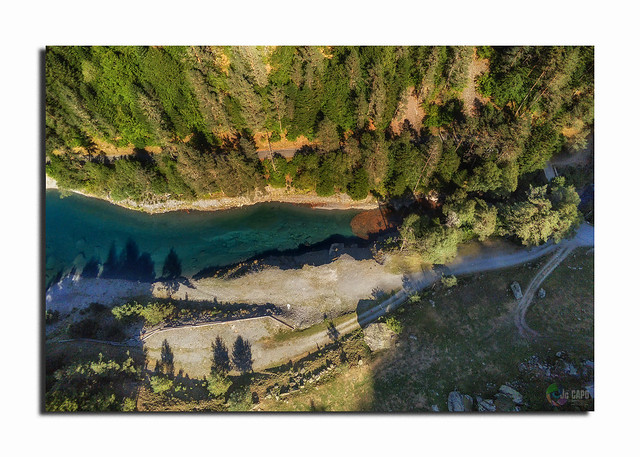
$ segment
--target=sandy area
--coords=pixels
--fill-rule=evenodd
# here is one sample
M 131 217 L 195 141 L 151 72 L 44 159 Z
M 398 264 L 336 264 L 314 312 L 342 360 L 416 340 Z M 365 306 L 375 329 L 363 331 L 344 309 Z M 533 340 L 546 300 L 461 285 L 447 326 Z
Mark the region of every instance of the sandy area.
M 287 321 L 296 326 L 306 326 L 322 320 L 325 314 L 329 317 L 334 317 L 347 312 L 354 311 L 360 300 L 372 298 L 374 291 L 389 292 L 402 286 L 402 275 L 390 273 L 387 268 L 373 260 L 365 260 L 357 261 L 347 255 L 343 255 L 333 262 L 325 265 L 317 266 L 307 265 L 300 269 L 282 270 L 276 267 L 272 267 L 234 279 L 205 278 L 194 282 L 196 289 L 191 289 L 182 285 L 172 297 L 200 300 L 211 300 L 215 298 L 220 302 L 243 303 L 271 303 L 283 308 Z
M 192 377 L 204 377 L 209 374 L 211 368 L 212 344 L 219 335 L 231 353 L 233 344 L 239 335 L 251 344 L 252 360 L 262 360 L 265 356 L 265 348 L 257 342 L 280 331 L 289 330 L 285 325 L 269 317 L 259 317 L 230 322 L 209 324 L 204 326 L 165 329 L 150 336 L 144 340 L 144 344 L 150 369 L 154 369 L 157 361 L 161 359 L 161 349 L 164 341 L 166 340 L 173 354 L 174 368 L 177 374 L 180 370 Z
M 181 284 L 178 290 L 172 294 L 172 298 L 205 301 L 217 300 L 224 303 L 274 304 L 283 308 L 286 320 L 296 326 L 306 326 L 322 320 L 326 314 L 330 318 L 355 310 L 359 301 L 372 298 L 374 293 L 395 291 L 402 286 L 402 275 L 389 272 L 387 267 L 379 264 L 374 260 L 356 260 L 345 254 L 329 264 L 317 266 L 306 265 L 299 269 L 284 270 L 277 267 L 271 267 L 233 279 L 207 278 L 191 282 L 191 288 Z M 75 307 L 79 309 L 93 302 L 98 302 L 109 306 L 121 303 L 135 296 L 146 296 L 167 297 L 166 289 L 160 281 L 152 284 L 133 281 L 110 279 L 91 279 L 77 277 L 64 279 L 48 289 L 46 295 L 46 308 L 68 313 Z

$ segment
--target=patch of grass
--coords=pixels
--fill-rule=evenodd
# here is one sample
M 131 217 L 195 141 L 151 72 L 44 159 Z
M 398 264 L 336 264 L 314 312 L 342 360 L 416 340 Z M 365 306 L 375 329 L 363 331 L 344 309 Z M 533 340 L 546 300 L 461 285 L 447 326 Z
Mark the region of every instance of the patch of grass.
M 574 251 L 551 273 L 542 286 L 546 293 L 544 298 L 535 297 L 527 313 L 527 322 L 533 329 L 548 335 L 554 335 L 569 340 L 574 344 L 581 343 L 592 344 L 594 324 L 594 258 L 593 251 L 588 248 L 581 248 Z

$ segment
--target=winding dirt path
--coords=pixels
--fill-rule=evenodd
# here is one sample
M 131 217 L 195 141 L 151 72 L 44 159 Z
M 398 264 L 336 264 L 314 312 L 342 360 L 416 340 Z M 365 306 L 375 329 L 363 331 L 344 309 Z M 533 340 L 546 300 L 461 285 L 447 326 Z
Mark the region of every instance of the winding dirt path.
M 539 333 L 529 327 L 525 319 L 527 311 L 531 304 L 538 290 L 544 281 L 567 256 L 574 249 L 575 245 L 569 244 L 559 248 L 548 261 L 536 274 L 525 291 L 522 298 L 518 301 L 515 313 L 515 323 L 521 336 L 526 337 L 534 337 L 539 336 Z

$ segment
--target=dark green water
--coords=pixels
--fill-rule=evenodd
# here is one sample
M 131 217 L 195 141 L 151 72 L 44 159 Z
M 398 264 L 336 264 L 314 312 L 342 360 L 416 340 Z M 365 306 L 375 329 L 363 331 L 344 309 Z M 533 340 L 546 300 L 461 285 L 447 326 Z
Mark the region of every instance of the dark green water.
M 46 190 L 46 271 L 47 281 L 60 271 L 66 274 L 74 265 L 79 273 L 92 257 L 105 263 L 113 244 L 118 254 L 129 240 L 133 240 L 140 254 L 149 253 L 156 275 L 160 277 L 165 259 L 170 249 L 174 248 L 181 262 L 183 275 L 191 275 L 208 266 L 221 266 L 241 261 L 270 250 L 283 250 L 320 242 L 333 235 L 353 236 L 349 221 L 359 212 L 355 210 L 335 211 L 319 210 L 288 204 L 268 203 L 224 211 L 192 211 L 188 213 L 183 211 L 152 215 L 119 207 L 100 200 L 73 194 L 62 199 L 58 190 Z

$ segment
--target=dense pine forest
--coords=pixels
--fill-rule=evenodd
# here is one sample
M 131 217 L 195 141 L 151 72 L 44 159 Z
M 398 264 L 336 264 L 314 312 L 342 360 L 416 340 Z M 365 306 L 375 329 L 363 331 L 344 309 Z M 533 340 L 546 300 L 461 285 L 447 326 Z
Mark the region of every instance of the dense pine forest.
M 63 188 L 76 189 L 117 200 L 144 202 L 250 195 L 269 186 L 325 196 L 344 192 L 357 201 L 371 194 L 381 200 L 437 195 L 445 199 L 440 218 L 417 215 L 407 218 L 401 229 L 403 244 L 428 253 L 433 261 L 446 260 L 459 241 L 473 237 L 484 238 L 493 234 L 512 235 L 525 244 L 537 244 L 551 237 L 560 238 L 579 223 L 578 194 L 561 177 L 544 186 L 530 178 L 557 152 L 582 150 L 593 127 L 594 62 L 593 47 L 435 47 L 48 47 L 46 53 L 46 171 Z M 261 161 L 256 150 L 276 151 L 280 148 L 297 149 L 292 159 L 271 151 Z

